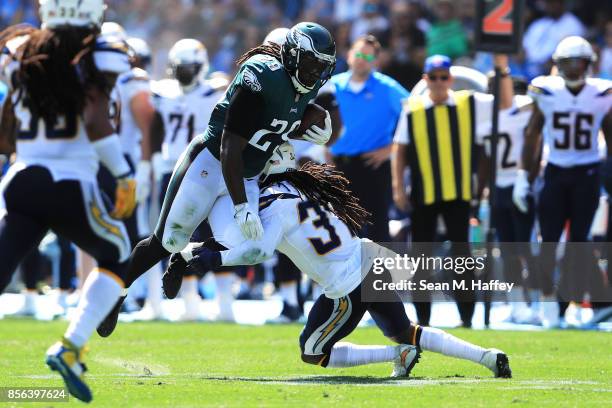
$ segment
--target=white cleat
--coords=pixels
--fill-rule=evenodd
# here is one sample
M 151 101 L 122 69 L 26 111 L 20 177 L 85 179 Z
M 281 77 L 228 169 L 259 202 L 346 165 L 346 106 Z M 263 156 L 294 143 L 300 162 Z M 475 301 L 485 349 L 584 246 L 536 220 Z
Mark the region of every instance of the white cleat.
M 131 313 L 130 316 L 132 319 L 132 321 L 148 321 L 163 320 L 163 314 L 160 307 L 155 307 L 150 302 L 146 302 L 142 309 L 138 311 Z
M 36 316 L 37 312 L 37 305 L 38 293 L 29 291 L 24 294 L 24 301 L 23 305 L 20 309 L 13 313 L 6 316 L 17 317 L 32 317 Z
M 481 359 L 480 364 L 481 364 L 491 370 L 494 374 L 496 378 L 512 378 L 512 373 L 510 368 L 509 361 L 507 355 L 503 351 L 496 349 L 488 349 L 485 353 Z
M 394 367 L 392 372 L 391 377 L 395 378 L 404 377 L 408 377 L 411 371 L 416 364 L 419 360 L 420 356 L 420 350 L 416 346 L 405 344 L 401 344 L 396 346 L 397 356 L 394 361 Z
M 540 319 L 542 323 L 543 328 L 548 329 L 560 328 L 560 323 L 559 311 L 560 313 L 559 305 L 555 297 L 551 298 L 542 299 L 540 306 Z

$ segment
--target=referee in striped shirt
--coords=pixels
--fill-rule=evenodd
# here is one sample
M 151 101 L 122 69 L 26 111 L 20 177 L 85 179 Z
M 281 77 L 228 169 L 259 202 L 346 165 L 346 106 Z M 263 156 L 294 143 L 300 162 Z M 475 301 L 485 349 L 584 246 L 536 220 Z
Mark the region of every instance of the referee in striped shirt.
M 447 238 L 453 243 L 451 251 L 452 256 L 470 256 L 468 239 L 470 210 L 473 188 L 472 184 L 477 144 L 481 145 L 482 141 L 476 139 L 478 125 L 491 121 L 493 96 L 464 90 L 452 91 L 453 79 L 450 71 L 451 61 L 447 56 L 435 55 L 426 59 L 423 77 L 428 86 L 427 94 L 411 96 L 405 104 L 394 138 L 392 168 L 393 198 L 399 208 L 405 210 L 412 206 L 412 239 L 414 243 L 434 243 L 438 217 L 442 217 L 445 225 Z M 470 327 L 474 308 L 474 294 L 470 289 L 455 294 L 462 322 L 465 327 Z M 429 325 L 431 307 L 428 293 L 420 293 L 415 306 L 420 324 Z M 410 165 L 411 174 L 410 193 L 407 193 L 404 181 L 404 170 Z M 466 272 L 453 278 L 467 280 L 465 288 L 471 288 L 472 273 Z M 414 280 L 427 279 L 425 275 L 419 277 L 418 272 Z M 425 244 L 419 254 L 428 252 Z

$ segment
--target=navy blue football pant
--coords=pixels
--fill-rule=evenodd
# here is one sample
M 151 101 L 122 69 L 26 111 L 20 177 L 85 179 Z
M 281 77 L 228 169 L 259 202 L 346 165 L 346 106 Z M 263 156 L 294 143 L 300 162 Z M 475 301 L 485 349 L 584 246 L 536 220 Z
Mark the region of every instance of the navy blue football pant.
M 66 290 L 74 289 L 74 281 L 76 278 L 76 252 L 71 242 L 61 237 L 57 237 L 57 244 L 60 250 L 59 273 L 59 289 Z M 39 280 L 42 279 L 41 272 L 43 270 L 49 269 L 47 264 L 46 259 L 38 249 L 34 248 L 21 263 L 21 268 L 23 279 L 25 286 L 28 290 L 35 290 Z
M 398 296 L 398 300 L 394 302 L 362 302 L 361 284 L 349 294 L 337 299 L 331 299 L 322 295 L 316 300 L 309 314 L 308 319 L 299 339 L 302 356 L 302 360 L 307 363 L 320 365 L 326 368 L 334 344 L 347 336 L 356 328 L 366 311 L 368 311 L 385 336 L 391 338 L 399 338 L 408 333 L 411 324 L 404 307 Z
M 49 229 L 72 242 L 96 259 L 98 267 L 123 279 L 127 265 L 125 261 L 129 255 L 130 246 L 125 227 L 122 222 L 112 219 L 108 214 L 109 203 L 100 192 L 96 183 L 73 180 L 54 181 L 49 171 L 45 167 L 31 166 L 12 175 L 1 192 L 6 211 L 0 218 L 0 294 L 4 291 L 18 265 L 33 248 L 37 247 Z M 34 198 L 31 192 L 37 192 Z
M 535 262 L 531 252 L 530 241 L 535 219 L 535 206 L 532 196 L 528 199 L 529 209 L 527 213 L 521 212 L 514 204 L 512 198 L 513 186 L 496 188 L 496 196 L 491 208 L 491 214 L 496 229 L 498 241 L 502 244 L 502 256 L 505 279 L 518 285 L 523 285 L 522 270 L 525 262 L 529 272 L 529 287 L 536 287 L 534 280 L 537 275 Z
M 564 168 L 549 163 L 546 167 L 544 177 L 544 186 L 539 196 L 538 205 L 538 217 L 543 243 L 539 258 L 539 285 L 544 295 L 552 295 L 554 291 L 554 272 L 556 264 L 556 247 L 566 224 L 569 220 L 569 242 L 587 242 L 592 222 L 599 203 L 600 189 L 599 162 L 591 164 Z M 594 255 L 586 253 L 588 249 L 586 245 L 573 246 L 569 244 L 566 248 L 566 267 L 560 269 L 566 272 L 562 276 L 559 285 L 563 293 L 561 297 L 565 300 L 579 300 L 586 289 L 587 280 L 581 274 L 585 266 L 580 264 L 573 264 L 572 260 L 594 259 Z

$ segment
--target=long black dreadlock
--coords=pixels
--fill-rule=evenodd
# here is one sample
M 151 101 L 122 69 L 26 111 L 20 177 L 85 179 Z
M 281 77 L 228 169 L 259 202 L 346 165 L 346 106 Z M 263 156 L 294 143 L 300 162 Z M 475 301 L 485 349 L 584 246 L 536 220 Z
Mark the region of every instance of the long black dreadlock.
M 358 198 L 353 195 L 349 188 L 349 182 L 340 171 L 331 165 L 307 162 L 296 171 L 291 171 L 268 176 L 264 181 L 262 187 L 266 187 L 279 182 L 289 182 L 310 200 L 315 202 L 333 213 L 346 224 L 351 232 L 357 236 L 363 225 L 370 224 L 368 218 L 371 214 L 360 205 Z
M 281 46 L 275 43 L 266 43 L 251 49 L 243 54 L 236 62 L 238 66 L 242 64 L 254 55 L 260 54 L 267 55 L 271 56 L 281 61 Z
M 65 26 L 52 29 L 40 29 L 24 25 L 16 25 L 8 28 L 0 33 L 0 49 L 4 48 L 8 41 L 23 36 L 30 36 L 17 50 L 15 58 L 19 65 L 15 80 L 25 90 L 23 103 L 34 114 L 51 123 L 55 123 L 58 115 L 80 115 L 84 109 L 89 87 L 94 86 L 105 92 L 109 92 L 107 78 L 96 67 L 93 56 L 98 29 L 81 27 Z

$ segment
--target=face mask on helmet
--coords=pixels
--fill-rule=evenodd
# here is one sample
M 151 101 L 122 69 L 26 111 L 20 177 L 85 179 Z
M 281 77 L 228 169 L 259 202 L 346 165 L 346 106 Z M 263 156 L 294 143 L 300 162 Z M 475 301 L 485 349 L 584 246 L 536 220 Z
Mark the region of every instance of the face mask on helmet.
M 322 86 L 331 76 L 335 67 L 335 44 L 331 35 L 325 28 L 317 24 L 305 22 L 294 26 L 287 35 L 286 41 L 282 47 L 281 58 L 283 65 L 290 76 L 295 89 L 299 93 L 307 93 L 318 87 Z
M 199 74 L 202 68 L 202 64 L 182 64 L 173 66 L 174 76 L 182 86 L 188 86 L 192 84 L 196 81 Z
M 565 80 L 569 86 L 578 86 L 585 82 L 584 81 L 590 64 L 590 60 L 585 58 L 564 58 L 557 60 L 556 64 L 560 74 Z
M 298 50 L 297 63 L 298 67 L 296 71 L 296 75 L 299 82 L 304 85 L 305 88 L 313 89 L 319 80 L 323 82 L 327 81 L 331 76 L 334 66 L 330 62 L 324 61 L 316 57 L 312 51 Z

